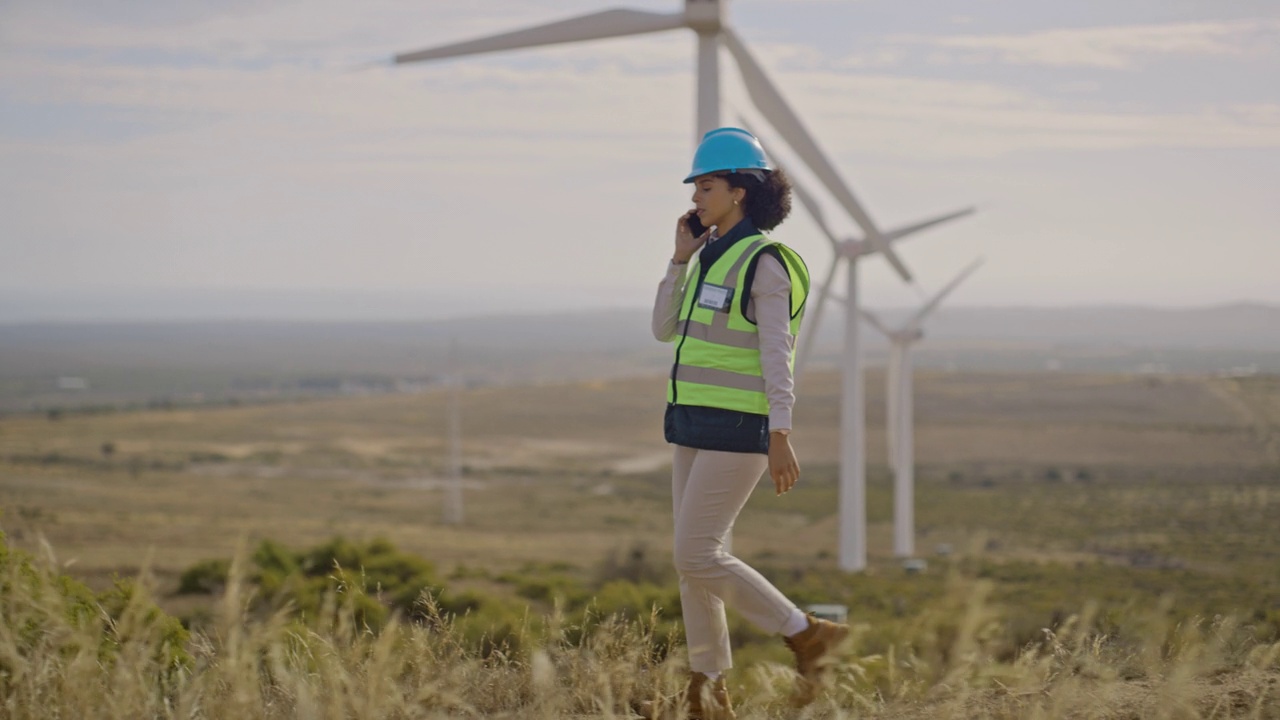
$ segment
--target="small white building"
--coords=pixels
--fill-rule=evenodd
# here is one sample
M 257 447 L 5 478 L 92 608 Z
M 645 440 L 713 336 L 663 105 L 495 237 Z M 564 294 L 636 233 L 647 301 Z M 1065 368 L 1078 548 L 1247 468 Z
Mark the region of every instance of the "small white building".
M 63 391 L 86 391 L 91 387 L 87 378 L 70 376 L 59 376 L 56 381 L 57 389 Z
M 1219 377 L 1226 378 L 1244 378 L 1256 376 L 1259 372 L 1259 368 L 1256 363 L 1244 366 L 1235 366 L 1225 369 L 1219 371 Z

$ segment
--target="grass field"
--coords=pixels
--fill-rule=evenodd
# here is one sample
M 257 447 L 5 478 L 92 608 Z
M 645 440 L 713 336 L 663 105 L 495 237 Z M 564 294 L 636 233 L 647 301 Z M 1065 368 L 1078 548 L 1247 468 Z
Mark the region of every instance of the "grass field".
M 148 551 L 155 570 L 170 572 L 200 557 L 229 553 L 240 539 L 270 535 L 283 542 L 306 543 L 341 532 L 356 537 L 381 535 L 443 563 L 520 562 L 599 554 L 633 538 L 660 545 L 666 540 L 669 452 L 661 436 L 662 382 L 649 378 L 625 381 L 469 390 L 462 397 L 469 522 L 462 528 L 442 527 L 439 482 L 448 474 L 447 397 L 444 393 L 317 401 L 249 407 L 75 415 L 52 421 L 41 415 L 0 419 L 3 526 L 19 543 L 38 531 L 85 572 L 135 569 Z M 1267 377 L 1241 379 L 1108 377 L 1055 374 L 999 375 L 924 374 L 918 379 L 917 432 L 921 548 L 947 543 L 966 549 L 976 533 L 997 538 L 1008 553 L 1064 552 L 1095 553 L 1145 544 L 1184 561 L 1224 559 L 1166 524 L 1185 502 L 1204 510 L 1203 526 L 1231 536 L 1229 509 L 1276 511 L 1280 436 L 1280 382 Z M 806 472 L 801 491 L 779 500 L 760 492 L 739 531 L 741 547 L 803 557 L 834 546 L 831 505 L 838 447 L 837 379 L 820 374 L 802 383 L 795 440 Z M 888 514 L 879 377 L 867 379 L 873 558 L 885 559 Z M 780 521 L 802 525 L 798 548 L 779 548 L 767 526 Z
M 925 573 L 908 576 L 890 556 L 890 480 L 884 465 L 881 377 L 868 377 L 870 570 L 846 577 L 834 570 L 838 385 L 834 374 L 803 378 L 794 433 L 804 469 L 800 488 L 780 499 L 762 487 L 739 520 L 734 548 L 798 600 L 847 602 L 854 622 L 865 623 L 861 649 L 880 654 L 940 613 L 962 613 L 974 592 L 999 620 L 1003 657 L 1042 639 L 1041 631 L 1093 606 L 1098 627 L 1123 635 L 1158 616 L 1173 624 L 1233 616 L 1257 643 L 1280 639 L 1280 379 L 926 372 L 917 375 L 917 546 L 931 564 Z M 551 611 L 550 596 L 521 595 L 521 582 L 552 573 L 590 590 L 604 567 L 630 555 L 664 572 L 670 547 L 669 452 L 661 436 L 662 380 L 645 379 L 469 390 L 462 394 L 467 520 L 460 528 L 442 524 L 442 484 L 448 465 L 447 394 L 435 393 L 192 410 L 16 416 L 0 418 L 0 524 L 12 545 L 39 553 L 44 537 L 66 571 L 99 589 L 146 566 L 157 576 L 159 605 L 180 617 L 207 613 L 211 598 L 173 595 L 179 573 L 198 561 L 226 557 L 265 538 L 300 549 L 340 536 L 356 539 L 382 538 L 433 563 L 454 589 L 528 598 L 536 613 Z M 745 630 L 741 667 L 780 659 L 779 652 Z M 908 712 L 881 699 L 879 714 Z M 1259 700 L 1243 709 L 1277 713 Z

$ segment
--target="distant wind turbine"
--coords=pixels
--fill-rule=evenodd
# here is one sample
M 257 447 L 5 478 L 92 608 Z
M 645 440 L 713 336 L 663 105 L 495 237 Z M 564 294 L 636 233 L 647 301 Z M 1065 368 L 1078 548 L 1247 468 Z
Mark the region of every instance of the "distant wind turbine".
M 847 570 L 862 569 L 866 564 L 866 543 L 865 400 L 863 388 L 863 357 L 859 334 L 859 319 L 862 314 L 858 290 L 858 260 L 881 250 L 866 238 L 839 239 L 828 225 L 819 204 L 793 176 L 792 185 L 796 196 L 818 225 L 831 245 L 834 255 L 816 301 L 810 305 L 796 364 L 797 376 L 802 371 L 809 357 L 836 274 L 843 260 L 847 265 L 846 293 L 841 300 L 845 307 L 844 340 L 841 358 L 842 381 L 839 525 L 841 544 L 840 567 Z M 899 239 L 974 212 L 973 207 L 961 210 L 878 234 L 885 246 Z
M 972 263 L 897 329 L 890 328 L 871 312 L 862 309 L 860 316 L 886 336 L 890 343 L 890 354 L 886 369 L 887 437 L 889 449 L 889 463 L 894 475 L 894 554 L 898 557 L 911 557 L 914 553 L 914 434 L 912 345 L 923 338 L 922 323 L 957 286 L 977 269 L 984 261 L 980 258 Z

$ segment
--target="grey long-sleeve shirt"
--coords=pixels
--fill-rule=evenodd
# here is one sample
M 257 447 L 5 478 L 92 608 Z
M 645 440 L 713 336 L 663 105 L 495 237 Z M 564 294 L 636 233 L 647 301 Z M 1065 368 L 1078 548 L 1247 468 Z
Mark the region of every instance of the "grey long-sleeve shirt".
M 762 371 L 769 408 L 769 429 L 789 429 L 793 426 L 791 416 L 794 403 L 794 381 L 789 361 L 796 338 L 790 333 L 790 278 L 782 264 L 772 255 L 762 254 L 759 258 L 746 311 L 747 318 L 755 322 L 759 332 Z M 688 271 L 690 264 L 669 263 L 667 271 L 659 285 L 653 310 L 652 329 L 655 338 L 663 342 L 671 342 L 680 336 L 680 311 L 686 282 L 697 280 Z

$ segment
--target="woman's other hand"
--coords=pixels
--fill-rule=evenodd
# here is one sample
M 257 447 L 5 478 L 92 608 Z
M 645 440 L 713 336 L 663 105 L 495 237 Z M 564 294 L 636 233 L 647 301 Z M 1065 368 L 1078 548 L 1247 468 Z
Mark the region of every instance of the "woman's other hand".
M 687 222 L 690 217 L 695 215 L 696 210 L 690 210 L 680 216 L 677 222 L 673 260 L 678 263 L 687 263 L 692 257 L 705 243 L 709 237 L 711 230 L 707 229 L 701 236 L 694 236 Z
M 768 457 L 769 471 L 778 495 L 788 492 L 799 481 L 800 469 L 794 450 L 790 444 L 789 435 L 778 432 L 772 432 L 770 438 Z

